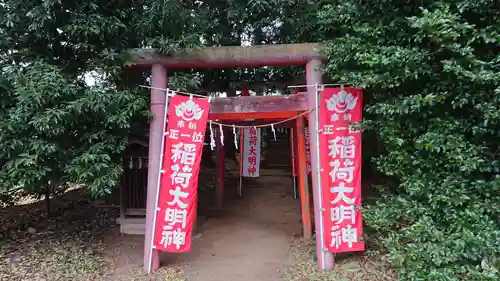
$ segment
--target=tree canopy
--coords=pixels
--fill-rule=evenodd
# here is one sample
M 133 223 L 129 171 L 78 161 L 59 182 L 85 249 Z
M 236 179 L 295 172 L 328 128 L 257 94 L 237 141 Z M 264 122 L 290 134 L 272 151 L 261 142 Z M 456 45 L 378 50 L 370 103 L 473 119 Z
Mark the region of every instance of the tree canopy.
M 376 188 L 381 199 L 364 207 L 364 215 L 371 249 L 382 249 L 403 280 L 498 280 L 500 244 L 500 55 L 500 7 L 496 0 L 435 0 L 413 1 L 384 0 L 374 1 L 352 0 L 332 1 L 280 0 L 223 1 L 219 0 L 195 1 L 163 0 L 106 1 L 94 0 L 82 2 L 54 0 L 0 0 L 0 147 L 0 191 L 18 188 L 37 194 L 49 189 L 63 189 L 66 183 L 83 183 L 96 195 L 105 194 L 114 186 L 121 171 L 120 155 L 134 126 L 147 123 L 147 92 L 137 86 L 147 84 L 148 73 L 123 66 L 129 48 L 156 48 L 164 54 L 187 47 L 256 44 L 323 42 L 327 43 L 325 79 L 365 88 L 365 146 L 376 144 L 365 151 L 366 162 L 379 173 Z M 169 82 L 176 87 L 193 89 L 213 84 L 229 88 L 237 81 L 244 83 L 284 79 L 301 73 L 302 69 L 258 69 L 186 70 L 169 73 Z
M 2 190 L 19 188 L 38 195 L 50 188 L 63 187 L 66 182 L 86 183 L 94 195 L 106 194 L 114 186 L 121 170 L 119 158 L 129 134 L 135 125 L 147 127 L 147 91 L 137 87 L 147 83 L 149 72 L 125 67 L 127 51 L 132 48 L 154 48 L 163 53 L 204 45 L 216 46 L 241 44 L 242 40 L 250 44 L 279 43 L 284 41 L 281 34 L 295 32 L 286 16 L 297 16 L 297 10 L 306 5 L 304 1 L 278 1 L 274 3 L 263 1 L 180 1 L 176 0 L 112 1 L 104 2 L 97 0 L 80 3 L 56 0 L 31 1 L 1 0 L 0 7 L 1 85 L 3 101 L 0 144 L 7 148 L 0 156 Z M 274 80 L 285 74 L 271 69 L 233 70 L 219 70 L 185 71 L 169 72 L 169 83 L 175 87 L 195 89 L 201 84 L 207 85 L 216 84 L 223 89 L 229 89 L 234 81 L 266 80 L 272 71 Z
M 327 54 L 330 59 L 325 71 L 335 80 L 366 88 L 366 128 L 376 133 L 384 145 L 381 154 L 373 159 L 374 166 L 394 184 L 378 187 L 383 198 L 364 212 L 368 226 L 379 234 L 379 242 L 388 252 L 391 263 L 400 269 L 403 280 L 499 280 L 498 261 L 500 250 L 500 61 L 500 8 L 497 1 L 364 1 L 348 0 L 323 7 L 319 12 L 321 25 L 338 27 L 343 35 L 330 41 Z

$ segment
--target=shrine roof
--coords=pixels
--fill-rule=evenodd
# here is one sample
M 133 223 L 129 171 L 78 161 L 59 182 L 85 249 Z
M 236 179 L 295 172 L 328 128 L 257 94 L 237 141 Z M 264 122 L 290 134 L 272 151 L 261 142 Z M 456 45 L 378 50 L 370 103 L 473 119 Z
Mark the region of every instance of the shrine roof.
M 231 97 L 226 97 L 214 98 L 211 104 L 209 118 L 212 120 L 233 120 L 256 119 L 272 119 L 281 120 L 293 117 L 300 113 L 309 109 L 307 101 L 307 93 L 303 92 L 295 95 L 267 96 L 253 96 Z

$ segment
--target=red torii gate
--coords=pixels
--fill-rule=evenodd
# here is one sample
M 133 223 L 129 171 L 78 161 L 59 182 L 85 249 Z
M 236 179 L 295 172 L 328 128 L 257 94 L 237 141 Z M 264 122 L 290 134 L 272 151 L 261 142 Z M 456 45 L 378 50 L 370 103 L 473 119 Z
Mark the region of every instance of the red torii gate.
M 160 163 L 161 145 L 163 134 L 162 129 L 166 98 L 165 92 L 161 89 L 168 88 L 167 69 L 184 68 L 211 68 L 281 66 L 304 65 L 306 70 L 306 85 L 322 84 L 322 77 L 318 69 L 324 57 L 315 51 L 323 46 L 313 43 L 305 44 L 269 45 L 262 45 L 247 47 L 212 47 L 188 50 L 172 55 L 159 55 L 154 50 L 144 49 L 135 50 L 131 53 L 133 65 L 143 67 L 151 67 L 152 79 L 151 100 L 150 108 L 153 114 L 153 119 L 150 124 L 148 176 L 147 195 L 146 228 L 144 254 L 144 266 L 146 270 L 150 261 L 149 257 L 152 241 L 157 183 Z M 212 100 L 209 117 L 212 120 L 235 120 L 254 119 L 281 120 L 296 116 L 302 112 L 315 108 L 316 88 L 307 86 L 307 92 L 294 95 L 280 96 L 249 96 L 218 98 Z M 295 128 L 298 149 L 297 158 L 303 229 L 305 238 L 311 238 L 312 232 L 307 178 L 305 144 L 304 139 L 304 118 L 301 117 L 288 126 Z M 320 239 L 321 235 L 316 235 L 317 256 L 319 264 L 322 269 L 331 269 L 334 265 L 333 254 L 324 250 Z M 315 223 L 315 229 L 320 229 L 322 211 L 319 207 L 318 173 L 312 173 Z M 316 143 L 318 130 L 315 114 L 309 113 L 308 118 L 310 133 L 310 143 Z M 321 168 L 317 164 L 318 147 L 311 144 L 310 149 L 312 168 L 314 172 Z M 152 270 L 160 267 L 158 250 L 154 250 L 151 258 Z

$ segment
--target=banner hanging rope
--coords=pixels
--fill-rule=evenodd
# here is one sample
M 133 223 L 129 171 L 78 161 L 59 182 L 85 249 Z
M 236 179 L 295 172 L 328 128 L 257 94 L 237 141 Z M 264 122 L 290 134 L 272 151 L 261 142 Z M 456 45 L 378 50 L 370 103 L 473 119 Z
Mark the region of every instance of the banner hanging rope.
M 158 90 L 160 90 L 168 92 L 173 92 L 177 94 L 187 95 L 190 96 L 202 98 L 208 98 L 210 99 L 212 97 L 197 94 L 185 92 L 173 90 L 168 88 L 167 89 L 163 88 L 154 87 L 143 85 L 139 85 L 139 87 L 151 89 Z

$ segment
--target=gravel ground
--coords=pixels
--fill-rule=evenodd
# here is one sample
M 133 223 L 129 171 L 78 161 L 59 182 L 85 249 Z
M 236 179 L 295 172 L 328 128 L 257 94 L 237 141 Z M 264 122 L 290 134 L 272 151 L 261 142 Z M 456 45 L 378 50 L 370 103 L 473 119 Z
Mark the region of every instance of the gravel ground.
M 327 272 L 321 271 L 314 260 L 315 256 L 315 246 L 311 243 L 299 238 L 290 240 L 289 265 L 285 272 L 284 277 L 285 281 L 378 281 L 396 281 L 394 274 L 384 261 L 376 257 L 369 257 L 362 254 L 355 254 L 351 253 L 345 256 L 341 256 L 337 257 L 335 269 Z
M 1 210 L 0 225 L 0 280 L 35 280 L 39 281 L 48 280 L 96 280 L 105 273 L 105 262 L 102 257 L 103 244 L 101 238 L 103 233 L 116 217 L 114 213 L 93 208 L 88 200 L 75 200 L 71 198 L 82 192 L 78 190 L 61 200 L 54 200 L 52 216 L 48 219 L 42 202 L 12 207 Z
M 132 268 L 120 268 L 114 257 L 128 255 L 125 245 L 130 245 L 130 237 L 117 235 L 116 219 L 119 215 L 117 209 L 109 208 L 95 208 L 85 196 L 82 190 L 74 190 L 62 198 L 53 201 L 51 218 L 47 218 L 43 202 L 0 209 L 0 281 L 104 281 L 187 281 L 181 266 L 164 267 L 153 275 L 149 276 L 143 273 L 139 265 Z M 321 272 L 314 261 L 314 246 L 297 237 L 289 241 L 288 263 L 283 273 L 283 281 L 392 281 L 396 280 L 393 273 L 380 257 L 370 257 L 360 254 L 338 257 L 335 270 L 328 272 Z M 121 271 L 119 275 L 114 275 L 117 271 Z M 139 242 L 138 247 L 143 246 Z M 138 264 L 143 262 L 139 259 Z

